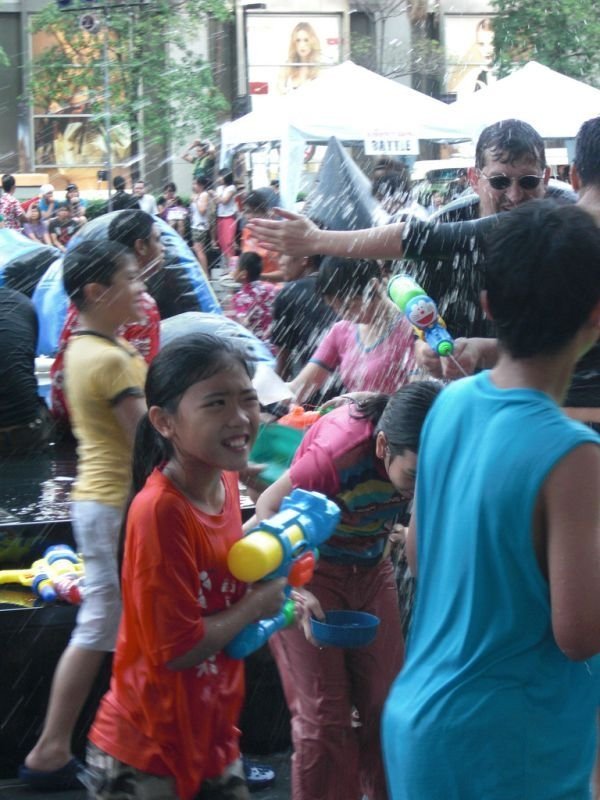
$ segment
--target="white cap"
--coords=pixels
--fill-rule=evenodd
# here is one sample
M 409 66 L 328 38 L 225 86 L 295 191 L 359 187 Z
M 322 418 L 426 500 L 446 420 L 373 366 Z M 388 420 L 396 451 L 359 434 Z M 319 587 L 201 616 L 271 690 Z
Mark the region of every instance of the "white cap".
M 52 184 L 43 184 L 40 188 L 40 193 L 42 196 L 54 192 L 54 188 Z

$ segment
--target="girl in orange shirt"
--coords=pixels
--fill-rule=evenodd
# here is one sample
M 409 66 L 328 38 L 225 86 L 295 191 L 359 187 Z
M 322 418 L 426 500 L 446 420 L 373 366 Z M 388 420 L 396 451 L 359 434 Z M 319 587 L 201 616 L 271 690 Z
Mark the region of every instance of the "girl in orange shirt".
M 103 800 L 141 796 L 166 799 L 248 798 L 238 744 L 237 721 L 244 694 L 243 662 L 231 659 L 222 648 L 251 621 L 277 614 L 284 600 L 285 578 L 247 587 L 232 577 L 227 567 L 227 551 L 242 534 L 237 471 L 244 469 L 258 428 L 259 406 L 243 356 L 230 344 L 203 333 L 180 338 L 163 348 L 150 367 L 146 385 L 148 411 L 137 428 L 133 470 L 135 495 L 127 513 L 122 578 L 123 610 L 110 688 L 103 700 L 90 733 L 87 758 L 91 797 Z

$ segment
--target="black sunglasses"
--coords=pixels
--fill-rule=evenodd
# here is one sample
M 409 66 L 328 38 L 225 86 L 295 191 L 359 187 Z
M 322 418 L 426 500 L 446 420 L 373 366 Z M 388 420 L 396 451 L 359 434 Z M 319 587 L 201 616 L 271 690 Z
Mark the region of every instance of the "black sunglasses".
M 543 176 L 533 175 L 526 175 L 514 178 L 503 175 L 488 176 L 480 172 L 481 177 L 485 178 L 493 189 L 499 191 L 505 191 L 511 186 L 514 181 L 518 182 L 519 187 L 525 191 L 531 191 L 537 188 L 542 180 Z

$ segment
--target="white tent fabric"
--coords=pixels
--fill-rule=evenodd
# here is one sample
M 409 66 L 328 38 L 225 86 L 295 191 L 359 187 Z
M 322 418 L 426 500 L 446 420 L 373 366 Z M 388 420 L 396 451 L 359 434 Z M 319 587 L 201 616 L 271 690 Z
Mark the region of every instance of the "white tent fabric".
M 273 99 L 266 107 L 222 126 L 221 135 L 221 152 L 225 153 L 242 144 L 269 141 L 282 141 L 281 174 L 282 197 L 289 208 L 294 203 L 303 161 L 297 157 L 306 142 L 326 142 L 333 136 L 343 142 L 363 141 L 379 131 L 391 136 L 454 141 L 468 138 L 447 105 L 424 94 L 347 61 L 339 65 L 322 70 L 322 74 L 285 97 Z
M 584 83 L 563 75 L 532 60 L 521 68 L 481 90 L 449 106 L 450 113 L 454 114 L 455 124 L 463 127 L 474 140 L 485 127 L 503 119 L 514 118 L 523 120 L 532 125 L 543 138 L 573 138 L 584 121 L 600 114 L 600 91 Z

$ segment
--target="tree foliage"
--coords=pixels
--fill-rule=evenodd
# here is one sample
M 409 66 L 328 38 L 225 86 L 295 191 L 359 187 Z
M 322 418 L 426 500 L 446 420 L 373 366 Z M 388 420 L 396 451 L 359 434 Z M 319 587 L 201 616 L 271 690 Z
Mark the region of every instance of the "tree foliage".
M 88 33 L 80 28 L 78 14 L 61 12 L 53 2 L 33 17 L 32 33 L 41 35 L 46 46 L 32 60 L 28 93 L 37 113 L 68 113 L 74 94 L 83 92 L 89 101 L 86 110 L 101 120 L 105 112 L 103 45 L 106 30 L 108 52 L 109 84 L 108 100 L 113 126 L 125 122 L 130 126 L 134 141 L 144 139 L 145 144 L 202 133 L 210 136 L 216 125 L 218 112 L 227 107 L 223 97 L 215 88 L 210 65 L 192 47 L 208 17 L 225 20 L 230 14 L 224 0 L 188 0 L 178 3 L 167 0 L 152 0 L 136 7 L 109 7 L 108 24 L 96 33 Z M 95 11 L 98 16 L 102 21 L 102 11 Z
M 595 0 L 536 0 L 490 0 L 497 14 L 493 19 L 496 60 L 500 75 L 507 75 L 515 66 L 521 66 L 531 60 L 535 60 L 565 75 L 600 86 L 600 18 Z

